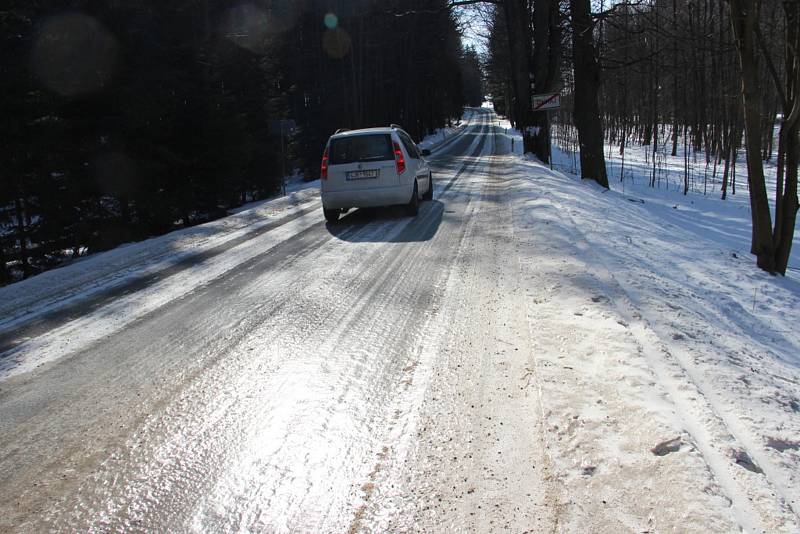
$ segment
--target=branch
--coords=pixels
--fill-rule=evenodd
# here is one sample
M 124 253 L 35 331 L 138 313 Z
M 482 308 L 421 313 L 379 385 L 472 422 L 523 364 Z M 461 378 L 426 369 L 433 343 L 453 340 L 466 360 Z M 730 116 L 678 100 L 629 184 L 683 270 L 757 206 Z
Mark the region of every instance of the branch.
M 603 19 L 615 14 L 618 9 L 622 7 L 637 7 L 645 4 L 645 0 L 638 0 L 633 2 L 621 2 L 604 11 L 592 14 L 592 19 L 595 21 Z
M 501 5 L 504 0 L 453 0 L 444 7 L 432 10 L 410 10 L 403 12 L 388 12 L 396 17 L 401 17 L 410 15 L 425 14 L 438 14 L 456 7 L 479 4 L 488 4 Z
M 765 45 L 762 33 L 758 24 L 755 24 L 755 28 L 756 40 L 766 61 L 770 73 L 780 100 L 782 109 L 784 114 L 786 113 L 788 104 L 784 90 L 773 62 L 768 50 Z
M 503 3 L 503 0 L 454 0 L 448 4 L 448 8 L 456 7 L 461 6 L 468 5 L 472 5 L 482 3 L 487 3 L 491 4 L 500 5 Z
M 655 50 L 649 54 L 626 61 L 622 61 L 607 57 L 600 56 L 597 58 L 600 63 L 603 70 L 609 70 L 626 67 L 638 64 L 656 57 L 667 49 L 665 48 L 661 49 Z M 615 65 L 613 67 L 608 64 L 610 63 Z

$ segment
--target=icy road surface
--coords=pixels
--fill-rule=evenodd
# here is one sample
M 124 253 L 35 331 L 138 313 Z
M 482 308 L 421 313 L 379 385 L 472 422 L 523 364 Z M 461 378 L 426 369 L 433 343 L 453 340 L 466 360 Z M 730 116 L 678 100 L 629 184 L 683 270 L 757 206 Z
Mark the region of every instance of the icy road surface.
M 414 220 L 395 209 L 354 211 L 335 226 L 326 225 L 313 187 L 196 229 L 116 250 L 0 291 L 0 374 L 0 531 L 309 532 L 666 532 L 798 532 L 797 418 L 766 407 L 780 424 L 781 447 L 766 449 L 757 426 L 722 409 L 725 393 L 689 365 L 690 352 L 676 352 L 622 286 L 588 243 L 551 188 L 559 184 L 544 168 L 510 154 L 510 138 L 490 110 L 475 110 L 465 128 L 434 152 L 435 194 Z M 797 403 L 798 366 L 788 358 L 773 370 L 786 380 L 780 391 Z M 604 198 L 579 182 L 568 186 Z

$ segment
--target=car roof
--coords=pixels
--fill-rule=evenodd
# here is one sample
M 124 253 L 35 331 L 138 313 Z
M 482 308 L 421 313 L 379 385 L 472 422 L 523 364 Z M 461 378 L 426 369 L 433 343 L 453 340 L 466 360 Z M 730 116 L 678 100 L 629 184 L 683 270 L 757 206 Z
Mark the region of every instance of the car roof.
M 376 127 L 353 130 L 349 130 L 338 132 L 331 136 L 331 138 L 338 138 L 372 134 L 390 134 L 395 131 L 399 129 L 399 128 L 390 127 Z

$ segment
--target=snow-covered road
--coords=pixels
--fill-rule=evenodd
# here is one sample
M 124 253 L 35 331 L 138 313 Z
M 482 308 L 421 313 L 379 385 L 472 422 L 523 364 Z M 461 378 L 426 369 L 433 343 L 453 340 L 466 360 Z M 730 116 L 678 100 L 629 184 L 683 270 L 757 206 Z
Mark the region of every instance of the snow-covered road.
M 778 319 L 740 318 L 744 332 L 723 321 L 725 288 L 665 278 L 656 266 L 665 259 L 643 241 L 659 239 L 659 221 L 638 220 L 624 235 L 620 229 L 643 209 L 511 153 L 511 140 L 490 110 L 479 110 L 459 133 L 434 152 L 435 194 L 414 220 L 395 209 L 355 211 L 335 226 L 325 225 L 314 185 L 215 222 L 101 254 L 0 291 L 0 531 L 496 532 L 660 532 L 799 531 L 800 338 Z M 797 280 L 785 279 L 790 299 L 800 300 Z M 765 366 L 736 386 L 754 360 Z M 693 283 L 710 288 L 707 300 Z

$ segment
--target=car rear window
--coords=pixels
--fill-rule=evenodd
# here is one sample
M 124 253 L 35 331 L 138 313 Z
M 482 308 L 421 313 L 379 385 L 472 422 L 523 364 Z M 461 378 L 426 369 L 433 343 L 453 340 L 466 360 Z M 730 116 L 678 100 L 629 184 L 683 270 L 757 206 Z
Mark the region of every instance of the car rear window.
M 359 135 L 331 139 L 329 154 L 329 164 L 332 165 L 360 162 L 390 160 L 394 159 L 393 149 L 390 135 L 386 134 L 373 134 L 371 135 Z

